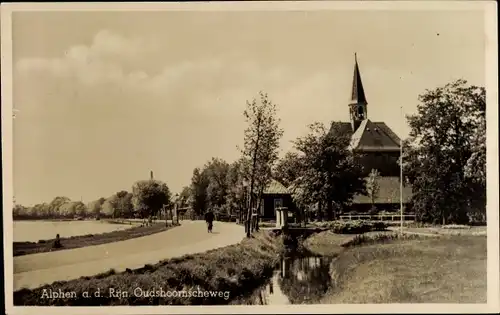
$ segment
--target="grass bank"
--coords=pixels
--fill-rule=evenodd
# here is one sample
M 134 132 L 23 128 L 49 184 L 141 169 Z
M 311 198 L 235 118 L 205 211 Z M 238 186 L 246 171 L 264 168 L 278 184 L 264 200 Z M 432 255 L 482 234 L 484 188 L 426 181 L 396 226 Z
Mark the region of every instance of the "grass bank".
M 254 238 L 244 239 L 241 243 L 213 250 L 203 253 L 165 260 L 153 265 L 146 265 L 142 268 L 134 270 L 129 270 L 117 274 L 112 270 L 107 273 L 65 282 L 56 282 L 33 290 L 25 289 L 14 292 L 14 305 L 55 305 L 78 306 L 119 305 L 206 305 L 225 304 L 262 284 L 263 280 L 270 276 L 279 260 L 279 255 L 283 249 L 282 237 L 276 237 L 271 231 L 262 231 L 254 234 Z M 64 298 L 43 298 L 43 294 L 51 292 L 74 292 L 74 295 Z M 189 292 L 210 291 L 229 292 L 220 296 L 209 296 L 189 295 Z M 163 292 L 184 291 L 181 295 L 163 295 L 157 292 L 161 289 Z M 157 291 L 152 294 L 141 294 L 141 292 Z M 84 298 L 84 292 L 88 292 L 90 298 Z M 101 297 L 94 297 L 98 289 Z M 116 292 L 121 292 L 117 297 Z
M 40 240 L 37 242 L 13 242 L 13 256 L 19 256 L 38 253 L 77 248 L 89 246 L 98 245 L 141 237 L 165 231 L 172 228 L 173 226 L 166 227 L 164 223 L 159 223 L 149 226 L 135 226 L 127 229 L 98 234 L 91 234 L 76 236 L 65 238 L 60 238 L 61 247 L 57 248 L 54 247 L 54 243 L 55 239 L 44 240 Z
M 333 284 L 320 303 L 326 304 L 349 303 L 486 303 L 487 288 L 486 283 L 487 272 L 486 267 L 486 237 L 467 235 L 447 235 L 425 236 L 412 234 L 402 236 L 392 232 L 372 232 L 359 236 L 338 235 L 328 231 L 313 236 L 304 243 L 312 251 L 332 255 L 337 255 L 337 259 L 331 264 L 330 273 Z

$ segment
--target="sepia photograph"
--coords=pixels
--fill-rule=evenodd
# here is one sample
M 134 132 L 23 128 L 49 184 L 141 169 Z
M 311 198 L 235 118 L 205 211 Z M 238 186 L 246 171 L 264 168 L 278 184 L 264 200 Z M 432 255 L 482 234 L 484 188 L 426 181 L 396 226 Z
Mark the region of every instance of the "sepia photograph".
M 72 313 L 79 306 L 81 314 L 122 309 L 124 314 L 211 312 L 216 309 L 188 307 L 215 306 L 218 313 L 261 312 L 342 312 L 345 305 L 357 305 L 358 313 L 425 310 L 442 311 L 454 306 L 463 312 L 499 312 L 497 26 L 495 2 L 473 1 L 382 2 L 377 1 L 263 2 L 139 4 L 2 4 L 2 141 L 5 296 L 8 314 L 34 314 L 42 311 L 30 307 L 60 306 L 53 313 Z M 162 306 L 154 310 L 126 306 Z

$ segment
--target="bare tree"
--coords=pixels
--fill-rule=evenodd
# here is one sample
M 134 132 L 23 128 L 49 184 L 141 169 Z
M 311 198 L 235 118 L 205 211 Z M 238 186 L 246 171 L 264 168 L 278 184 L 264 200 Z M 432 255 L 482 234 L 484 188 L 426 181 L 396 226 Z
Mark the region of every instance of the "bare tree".
M 274 163 L 278 158 L 279 141 L 283 134 L 283 130 L 279 126 L 280 120 L 277 116 L 277 112 L 276 105 L 269 100 L 267 94 L 260 92 L 259 99 L 253 99 L 252 102 L 247 102 L 247 107 L 244 112 L 244 117 L 249 126 L 245 129 L 244 138 L 244 148 L 242 149 L 243 159 L 249 161 L 248 177 L 250 182 L 249 193 L 249 205 L 247 210 L 246 223 L 246 235 L 250 238 L 252 209 L 254 209 L 256 204 L 256 200 L 260 200 L 263 189 L 268 184 L 271 179 L 272 173 L 272 167 Z

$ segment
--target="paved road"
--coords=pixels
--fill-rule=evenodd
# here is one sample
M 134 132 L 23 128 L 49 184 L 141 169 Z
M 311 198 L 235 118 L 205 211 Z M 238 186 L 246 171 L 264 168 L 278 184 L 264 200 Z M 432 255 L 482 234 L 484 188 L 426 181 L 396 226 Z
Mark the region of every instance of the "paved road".
M 205 222 L 201 221 L 181 221 L 182 226 L 163 232 L 138 238 L 118 242 L 67 250 L 14 257 L 14 291 L 24 288 L 35 288 L 56 281 L 61 281 L 74 279 L 84 276 L 90 276 L 113 269 L 119 272 L 128 268 L 132 269 L 142 267 L 146 264 L 153 264 L 164 259 L 202 252 L 240 242 L 245 235 L 242 227 L 233 223 L 214 222 L 214 230 L 213 234 L 207 233 Z

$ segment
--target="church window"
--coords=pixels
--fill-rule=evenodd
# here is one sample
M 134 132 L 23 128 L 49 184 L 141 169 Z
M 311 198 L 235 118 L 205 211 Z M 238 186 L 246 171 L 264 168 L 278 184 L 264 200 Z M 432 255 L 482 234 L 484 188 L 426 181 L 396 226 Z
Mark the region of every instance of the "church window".
M 358 108 L 358 114 L 359 116 L 363 116 L 363 109 L 360 105 Z

